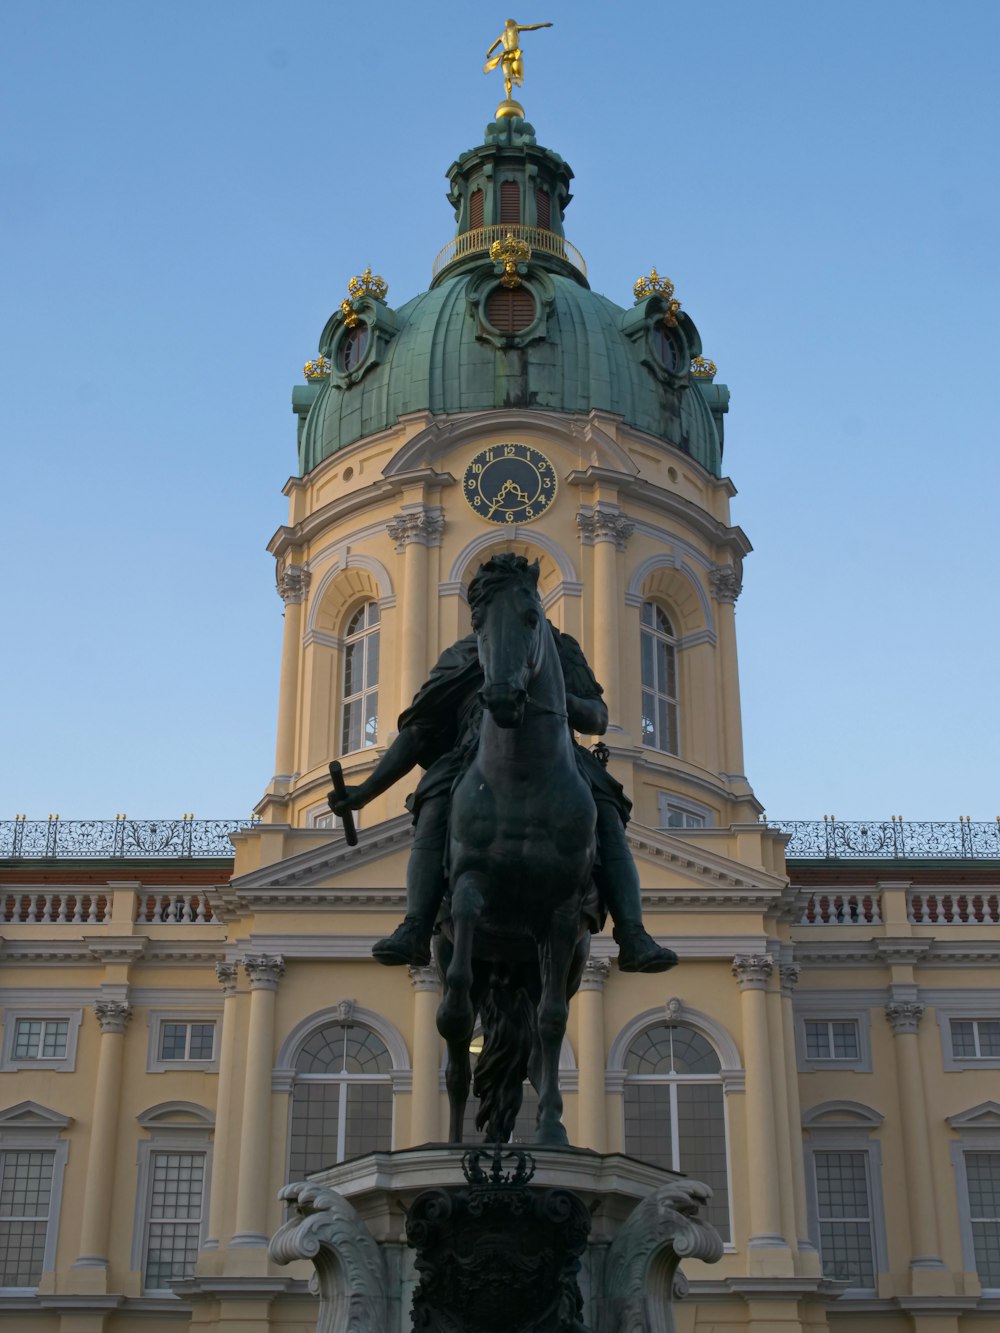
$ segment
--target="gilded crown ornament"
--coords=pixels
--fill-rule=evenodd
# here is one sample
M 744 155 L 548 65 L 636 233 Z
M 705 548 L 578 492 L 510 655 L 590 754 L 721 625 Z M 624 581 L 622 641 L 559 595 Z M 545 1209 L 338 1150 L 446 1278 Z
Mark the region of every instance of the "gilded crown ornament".
M 325 356 L 321 355 L 308 361 L 304 364 L 304 376 L 307 380 L 312 381 L 328 378 L 330 374 L 331 364 Z
M 670 328 L 677 325 L 677 315 L 681 308 L 679 300 L 673 299 L 674 285 L 669 278 L 660 275 L 654 266 L 647 275 L 642 275 L 635 283 L 633 289 L 636 302 L 654 295 L 660 295 L 667 303 L 667 309 L 662 321 Z
M 489 253 L 491 259 L 495 264 L 502 265 L 501 286 L 508 288 L 515 288 L 521 284 L 521 278 L 518 271 L 518 265 L 527 262 L 531 255 L 531 248 L 526 242 L 515 237 L 509 230 L 503 240 L 498 240 L 491 245 Z
M 700 355 L 695 357 L 691 360 L 690 369 L 692 376 L 698 378 L 713 379 L 717 372 L 717 366 L 712 360 Z
M 388 285 L 385 279 L 380 275 L 373 274 L 369 265 L 361 275 L 352 276 L 348 284 L 348 296 L 339 305 L 348 329 L 358 326 L 360 318 L 353 303 L 363 297 L 370 297 L 384 302 L 388 292 Z

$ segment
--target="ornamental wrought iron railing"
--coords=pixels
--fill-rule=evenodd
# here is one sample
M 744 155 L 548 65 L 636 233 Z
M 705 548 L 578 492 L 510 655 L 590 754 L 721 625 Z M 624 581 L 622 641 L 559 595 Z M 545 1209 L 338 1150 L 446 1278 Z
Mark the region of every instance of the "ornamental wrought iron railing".
M 0 859 L 10 859 L 158 859 L 233 857 L 233 847 L 228 835 L 255 822 L 251 819 L 199 820 L 186 816 L 176 819 L 136 819 L 121 817 L 109 820 L 30 820 L 22 818 L 0 822 Z
M 495 242 L 503 242 L 509 234 L 529 245 L 532 251 L 553 255 L 567 262 L 586 278 L 586 264 L 579 250 L 559 234 L 537 226 L 519 223 L 502 223 L 481 227 L 464 232 L 453 238 L 437 255 L 432 266 L 432 279 L 451 264 L 472 254 L 488 253 Z
M 790 860 L 869 860 L 1000 859 L 1000 819 L 992 822 L 974 822 L 964 817 L 956 821 L 911 821 L 892 816 L 888 821 L 843 821 L 832 818 L 814 821 L 767 819 L 767 825 L 792 835 L 786 847 L 786 857 Z

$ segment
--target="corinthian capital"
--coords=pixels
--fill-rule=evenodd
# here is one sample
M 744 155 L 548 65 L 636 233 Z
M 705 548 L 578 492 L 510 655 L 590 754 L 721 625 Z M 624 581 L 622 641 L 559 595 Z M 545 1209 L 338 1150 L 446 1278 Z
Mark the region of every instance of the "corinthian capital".
M 791 995 L 799 980 L 801 969 L 799 964 L 793 963 L 784 963 L 779 965 L 779 974 L 782 994 L 787 996 Z
M 311 577 L 310 573 L 303 565 L 278 563 L 276 578 L 277 590 L 285 604 L 301 604 L 304 600 L 308 590 Z
M 622 514 L 599 510 L 588 512 L 580 510 L 576 519 L 582 542 L 587 545 L 602 542 L 614 542 L 617 551 L 624 551 L 627 540 L 635 530 L 635 524 Z
M 416 543 L 426 546 L 439 545 L 444 526 L 444 518 L 439 509 L 422 509 L 401 513 L 387 523 L 386 530 L 395 543 L 396 551 L 401 553 L 408 544 Z
M 238 964 L 231 962 L 218 962 L 215 966 L 216 976 L 226 996 L 233 994 L 236 990 L 238 977 Z
M 906 1034 L 916 1034 L 924 1012 L 924 1006 L 916 1002 L 901 1002 L 897 1001 L 888 1003 L 885 1007 L 885 1015 L 894 1036 Z
M 96 1003 L 94 1008 L 102 1033 L 124 1033 L 127 1024 L 131 1018 L 133 1013 L 132 1006 L 125 1002 L 100 1001 Z
M 709 580 L 713 596 L 721 603 L 735 604 L 742 589 L 742 572 L 739 565 L 714 565 L 709 572 Z
M 772 959 L 766 955 L 738 955 L 733 959 L 732 970 L 741 990 L 754 989 L 763 989 L 773 972 L 774 966 Z
M 285 963 L 280 955 L 273 956 L 263 955 L 247 955 L 242 960 L 244 969 L 248 976 L 252 990 L 261 989 L 276 990 L 279 982 L 285 971 Z
M 610 959 L 605 958 L 590 958 L 586 961 L 580 983 L 580 990 L 602 990 L 609 977 L 611 969 Z

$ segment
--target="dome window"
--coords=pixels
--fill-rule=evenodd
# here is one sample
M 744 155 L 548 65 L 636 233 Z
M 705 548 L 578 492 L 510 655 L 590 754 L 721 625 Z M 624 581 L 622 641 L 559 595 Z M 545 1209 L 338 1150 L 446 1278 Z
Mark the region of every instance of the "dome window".
M 668 330 L 661 319 L 651 326 L 650 337 L 654 353 L 659 361 L 666 369 L 677 372 L 677 352 L 676 345 Z
M 534 295 L 522 285 L 515 288 L 496 287 L 488 296 L 485 303 L 485 315 L 490 324 L 500 333 L 509 334 L 521 332 L 532 324 L 536 317 L 536 305 Z
M 519 182 L 507 180 L 500 183 L 500 216 L 499 220 L 501 224 L 512 223 L 521 223 L 521 195 Z
M 480 188 L 472 192 L 469 199 L 469 230 L 481 229 L 484 224 L 484 191 Z
M 551 230 L 551 197 L 546 189 L 538 188 L 536 192 L 536 210 L 537 226 L 547 230 Z
M 361 362 L 367 350 L 369 343 L 369 330 L 367 324 L 360 323 L 347 331 L 339 346 L 337 359 L 340 370 L 345 373 L 353 371 Z

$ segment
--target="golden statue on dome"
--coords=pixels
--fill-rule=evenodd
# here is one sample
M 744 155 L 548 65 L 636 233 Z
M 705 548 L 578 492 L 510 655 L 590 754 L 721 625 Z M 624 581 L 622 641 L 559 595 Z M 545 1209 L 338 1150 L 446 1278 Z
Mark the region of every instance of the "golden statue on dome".
M 515 116 L 524 117 L 524 109 L 518 101 L 512 99 L 512 89 L 515 84 L 519 87 L 523 86 L 523 54 L 520 47 L 519 39 L 522 32 L 536 30 L 553 26 L 550 22 L 520 25 L 514 19 L 506 19 L 503 31 L 487 52 L 487 60 L 484 66 L 484 73 L 488 73 L 500 66 L 502 70 L 506 99 L 497 106 L 496 118 Z M 503 46 L 499 54 L 492 55 L 498 46 Z

